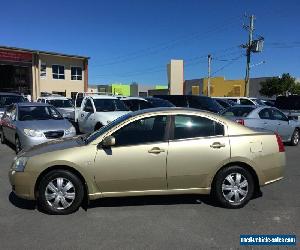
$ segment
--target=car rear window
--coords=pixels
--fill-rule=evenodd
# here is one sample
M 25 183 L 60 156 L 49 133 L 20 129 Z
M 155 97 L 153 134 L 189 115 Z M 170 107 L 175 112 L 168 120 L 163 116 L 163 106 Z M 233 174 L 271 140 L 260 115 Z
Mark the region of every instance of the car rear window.
M 250 113 L 256 108 L 254 107 L 232 107 L 226 110 L 222 113 L 223 115 L 229 117 L 233 116 L 238 117 L 245 117 L 249 115 L 249 113 Z

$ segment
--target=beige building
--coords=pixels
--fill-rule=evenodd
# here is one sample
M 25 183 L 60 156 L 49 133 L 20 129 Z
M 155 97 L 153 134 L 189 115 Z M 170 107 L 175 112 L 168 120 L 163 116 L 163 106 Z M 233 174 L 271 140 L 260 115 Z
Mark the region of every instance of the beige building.
M 176 60 L 172 59 L 170 63 L 167 65 L 168 83 L 169 94 L 174 95 L 182 95 L 183 93 L 184 73 L 184 64 L 183 60 Z
M 70 55 L 52 52 L 25 49 L 10 47 L 0 46 L 0 91 L 9 91 L 18 92 L 26 95 L 30 94 L 34 100 L 45 92 L 60 94 L 69 97 L 75 96 L 77 92 L 88 91 L 88 61 L 89 57 L 74 55 Z

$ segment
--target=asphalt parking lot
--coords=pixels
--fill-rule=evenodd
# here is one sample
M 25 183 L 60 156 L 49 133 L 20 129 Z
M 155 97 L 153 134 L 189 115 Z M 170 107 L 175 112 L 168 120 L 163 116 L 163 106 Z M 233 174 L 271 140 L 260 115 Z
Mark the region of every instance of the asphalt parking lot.
M 52 216 L 44 214 L 35 209 L 35 203 L 19 199 L 12 195 L 7 175 L 10 164 L 15 154 L 11 148 L 5 145 L 0 145 L 0 239 L 1 249 L 53 249 L 57 248 L 64 249 L 195 249 L 220 248 L 233 249 L 239 247 L 239 234 L 296 234 L 299 248 L 300 230 L 300 147 L 286 147 L 287 155 L 287 166 L 284 180 L 280 182 L 262 188 L 262 196 L 253 200 L 243 209 L 233 210 L 224 209 L 218 207 L 206 197 L 198 196 L 141 197 L 104 199 L 92 203 L 87 211 L 81 209 L 72 215 L 64 216 Z

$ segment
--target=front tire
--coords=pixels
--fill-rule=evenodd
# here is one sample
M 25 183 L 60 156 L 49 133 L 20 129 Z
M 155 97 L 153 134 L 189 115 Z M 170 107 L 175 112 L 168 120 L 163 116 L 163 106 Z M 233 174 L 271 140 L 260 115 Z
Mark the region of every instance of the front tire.
M 290 143 L 291 146 L 297 146 L 299 143 L 300 134 L 299 129 L 295 129 L 292 136 Z
M 84 196 L 84 188 L 82 183 L 80 179 L 74 174 L 69 171 L 65 170 L 55 170 L 46 174 L 42 179 L 39 185 L 38 190 L 38 205 L 41 210 L 49 214 L 62 215 L 70 214 L 78 210 L 83 200 Z
M 254 182 L 252 174 L 247 170 L 239 166 L 231 166 L 220 170 L 217 174 L 214 181 L 213 190 L 212 190 L 214 198 L 218 201 L 221 206 L 228 208 L 240 208 L 246 205 L 252 197 L 254 193 Z

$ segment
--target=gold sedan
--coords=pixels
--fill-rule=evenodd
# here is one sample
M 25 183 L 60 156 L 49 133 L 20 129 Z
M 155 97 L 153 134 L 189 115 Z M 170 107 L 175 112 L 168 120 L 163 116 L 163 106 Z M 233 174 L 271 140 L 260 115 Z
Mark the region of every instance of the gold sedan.
M 26 199 L 37 200 L 38 207 L 48 213 L 55 214 L 68 214 L 77 210 L 83 202 L 103 197 L 135 196 L 142 195 L 188 194 L 211 194 L 222 206 L 230 208 L 239 208 L 244 206 L 261 186 L 274 182 L 283 178 L 283 169 L 285 165 L 285 156 L 284 147 L 279 136 L 275 134 L 255 131 L 213 113 L 190 109 L 176 108 L 160 108 L 134 112 L 121 117 L 90 135 L 46 143 L 32 148 L 17 155 L 9 172 L 9 176 L 13 192 L 18 196 Z

